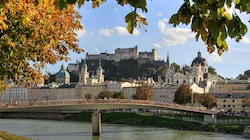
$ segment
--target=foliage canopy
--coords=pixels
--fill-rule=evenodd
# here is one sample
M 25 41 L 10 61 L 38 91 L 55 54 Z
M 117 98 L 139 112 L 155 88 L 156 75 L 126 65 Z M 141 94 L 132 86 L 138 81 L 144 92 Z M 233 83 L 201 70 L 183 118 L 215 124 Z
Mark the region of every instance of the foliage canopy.
M 210 93 L 206 93 L 206 94 L 201 95 L 200 102 L 202 105 L 208 108 L 211 108 L 216 106 L 216 100 L 214 96 Z
M 184 105 L 190 103 L 191 103 L 192 89 L 190 89 L 188 85 L 181 85 L 177 90 L 175 93 L 174 102 L 178 104 L 182 104 Z
M 80 16 L 74 9 L 74 5 L 77 4 L 80 8 L 87 0 L 0 0 L 0 51 L 0 66 L 1 70 L 0 75 L 0 89 L 3 89 L 4 81 L 6 79 L 18 81 L 20 83 L 25 82 L 26 84 L 30 84 L 34 81 L 38 81 L 41 76 L 39 69 L 41 68 L 47 63 L 53 64 L 60 60 L 68 60 L 67 55 L 69 50 L 72 50 L 76 52 L 83 52 L 76 43 L 78 41 L 74 32 L 76 30 L 82 28 L 79 21 Z M 216 50 L 219 55 L 228 50 L 227 38 L 235 39 L 237 42 L 241 40 L 248 30 L 246 25 L 241 21 L 240 14 L 244 12 L 248 14 L 250 13 L 250 0 L 184 0 L 178 11 L 171 16 L 169 23 L 175 27 L 181 24 L 190 24 L 193 32 L 196 33 L 195 39 L 197 40 L 201 39 L 206 44 L 207 50 L 210 54 Z M 132 34 L 135 27 L 143 27 L 148 24 L 145 18 L 138 13 L 138 9 L 144 12 L 148 12 L 147 5 L 147 0 L 116 0 L 120 6 L 129 5 L 134 9 L 125 16 L 128 32 Z M 91 0 L 92 4 L 92 8 L 97 8 L 107 0 Z M 30 62 L 34 62 L 34 66 L 30 66 Z
M 75 31 L 83 28 L 80 23 L 81 16 L 74 10 L 74 5 L 68 5 L 66 9 L 60 10 L 53 6 L 55 1 L 53 0 L 42 0 L 38 3 L 34 0 L 9 0 L 0 10 L 0 51 L 0 89 L 4 89 L 6 80 L 14 81 L 18 84 L 24 84 L 28 86 L 34 82 L 40 83 L 42 74 L 40 70 L 47 63 L 54 64 L 60 60 L 68 60 L 67 56 L 70 50 L 79 53 L 83 51 L 79 48 L 77 43 L 78 41 Z
M 143 84 L 142 86 L 136 87 L 136 93 L 134 97 L 132 98 L 139 100 L 151 100 L 152 94 L 152 86 L 151 86 L 147 84 Z
M 237 42 L 241 40 L 248 30 L 246 25 L 242 22 L 239 14 L 245 12 L 248 14 L 250 13 L 250 0 L 184 0 L 178 11 L 171 16 L 169 23 L 175 27 L 181 23 L 186 25 L 190 24 L 192 31 L 196 33 L 195 39 L 197 40 L 200 38 L 206 44 L 208 53 L 212 53 L 216 50 L 219 55 L 228 50 L 228 45 L 226 41 L 228 37 L 235 39 Z M 141 9 L 142 12 L 147 12 L 147 0 L 116 0 L 118 4 L 122 6 L 129 5 L 135 9 L 124 17 L 127 24 L 127 28 L 130 33 L 133 33 L 134 28 L 138 26 L 143 28 L 143 25 L 148 25 L 146 18 L 141 17 L 137 12 L 137 9 Z M 67 3 L 78 3 L 79 6 L 83 5 L 85 1 L 90 1 L 88 0 L 57 0 L 56 5 L 61 9 L 66 7 Z M 107 0 L 92 0 L 92 7 L 95 8 L 104 3 Z

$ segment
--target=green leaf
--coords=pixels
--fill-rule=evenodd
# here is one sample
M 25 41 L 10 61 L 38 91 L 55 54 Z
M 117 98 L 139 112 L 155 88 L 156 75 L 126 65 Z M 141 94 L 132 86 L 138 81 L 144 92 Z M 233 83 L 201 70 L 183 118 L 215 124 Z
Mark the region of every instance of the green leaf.
M 225 51 L 228 51 L 228 43 L 227 45 L 226 41 L 223 41 L 222 45 Z
M 79 0 L 77 1 L 79 9 L 82 5 L 83 5 L 85 0 Z
M 218 46 L 222 46 L 222 44 L 224 40 L 223 41 L 221 37 L 222 33 L 220 30 L 219 35 L 217 38 L 216 42 Z
M 171 25 L 172 23 L 175 28 L 179 23 L 180 21 L 178 19 L 178 14 L 173 14 L 170 19 L 169 22 Z
M 215 3 L 217 0 L 207 0 L 208 3 L 211 4 Z
M 136 8 L 142 8 L 146 7 L 146 0 L 129 0 L 127 1 L 131 4 L 130 5 Z
M 126 4 L 128 0 L 115 0 L 117 1 L 119 5 L 124 6 L 125 4 L 125 2 Z
M 56 0 L 56 7 L 61 10 L 62 10 L 62 9 L 67 7 L 67 3 L 66 0 Z
M 137 16 L 135 12 L 130 12 L 130 13 L 126 15 L 125 20 L 128 24 L 127 23 L 127 28 L 128 32 L 132 34 L 134 29 L 134 26 L 135 28 L 137 24 L 135 23 L 137 22 L 136 17 Z
M 227 34 L 226 29 L 224 26 L 221 30 L 221 37 L 220 35 L 221 40 L 225 40 L 227 38 Z
M 76 2 L 76 0 L 66 0 L 67 4 L 75 4 Z

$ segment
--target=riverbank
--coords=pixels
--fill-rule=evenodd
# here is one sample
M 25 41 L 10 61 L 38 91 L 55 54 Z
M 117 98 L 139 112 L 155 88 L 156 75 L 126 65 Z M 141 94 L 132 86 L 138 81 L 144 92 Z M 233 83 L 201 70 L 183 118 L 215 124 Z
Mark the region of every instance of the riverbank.
M 0 131 L 0 140 L 32 140 L 32 139 L 21 136 L 19 136 L 12 134 L 6 132 Z
M 125 113 L 121 112 L 113 112 L 111 113 L 102 113 L 101 116 L 102 123 L 115 124 L 124 124 L 128 125 L 145 126 L 161 127 L 178 130 L 200 131 L 213 132 L 241 135 L 243 132 L 246 125 L 242 124 L 230 124 L 226 125 L 214 124 L 210 124 L 204 125 L 199 123 L 173 119 L 168 117 L 162 116 L 158 116 L 146 114 Z M 65 120 L 78 121 L 84 121 L 91 122 L 91 113 L 89 112 L 83 112 L 78 114 L 74 114 L 65 118 Z

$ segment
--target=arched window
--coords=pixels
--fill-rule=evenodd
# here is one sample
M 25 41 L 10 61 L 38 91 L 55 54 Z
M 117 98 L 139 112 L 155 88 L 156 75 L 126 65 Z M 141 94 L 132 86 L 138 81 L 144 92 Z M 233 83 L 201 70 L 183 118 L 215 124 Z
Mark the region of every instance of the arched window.
M 193 82 L 195 83 L 196 82 L 196 78 L 194 76 Z

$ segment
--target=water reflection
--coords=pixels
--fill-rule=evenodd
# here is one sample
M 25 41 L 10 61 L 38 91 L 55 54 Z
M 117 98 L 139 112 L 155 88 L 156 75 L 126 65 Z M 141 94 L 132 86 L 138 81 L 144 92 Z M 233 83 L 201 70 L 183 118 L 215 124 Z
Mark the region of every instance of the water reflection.
M 154 139 L 161 140 L 236 140 L 234 139 L 241 140 L 247 140 L 241 136 L 231 135 L 227 135 L 215 133 L 185 131 L 170 130 L 165 128 L 143 127 L 136 127 L 121 125 L 112 125 L 102 124 L 102 131 L 101 136 L 92 136 L 92 127 L 91 123 L 77 122 L 52 121 L 44 120 L 31 120 L 9 119 L 0 119 L 0 131 L 6 131 L 12 133 L 29 137 L 35 140 L 39 139 L 40 140 L 156 140 Z

